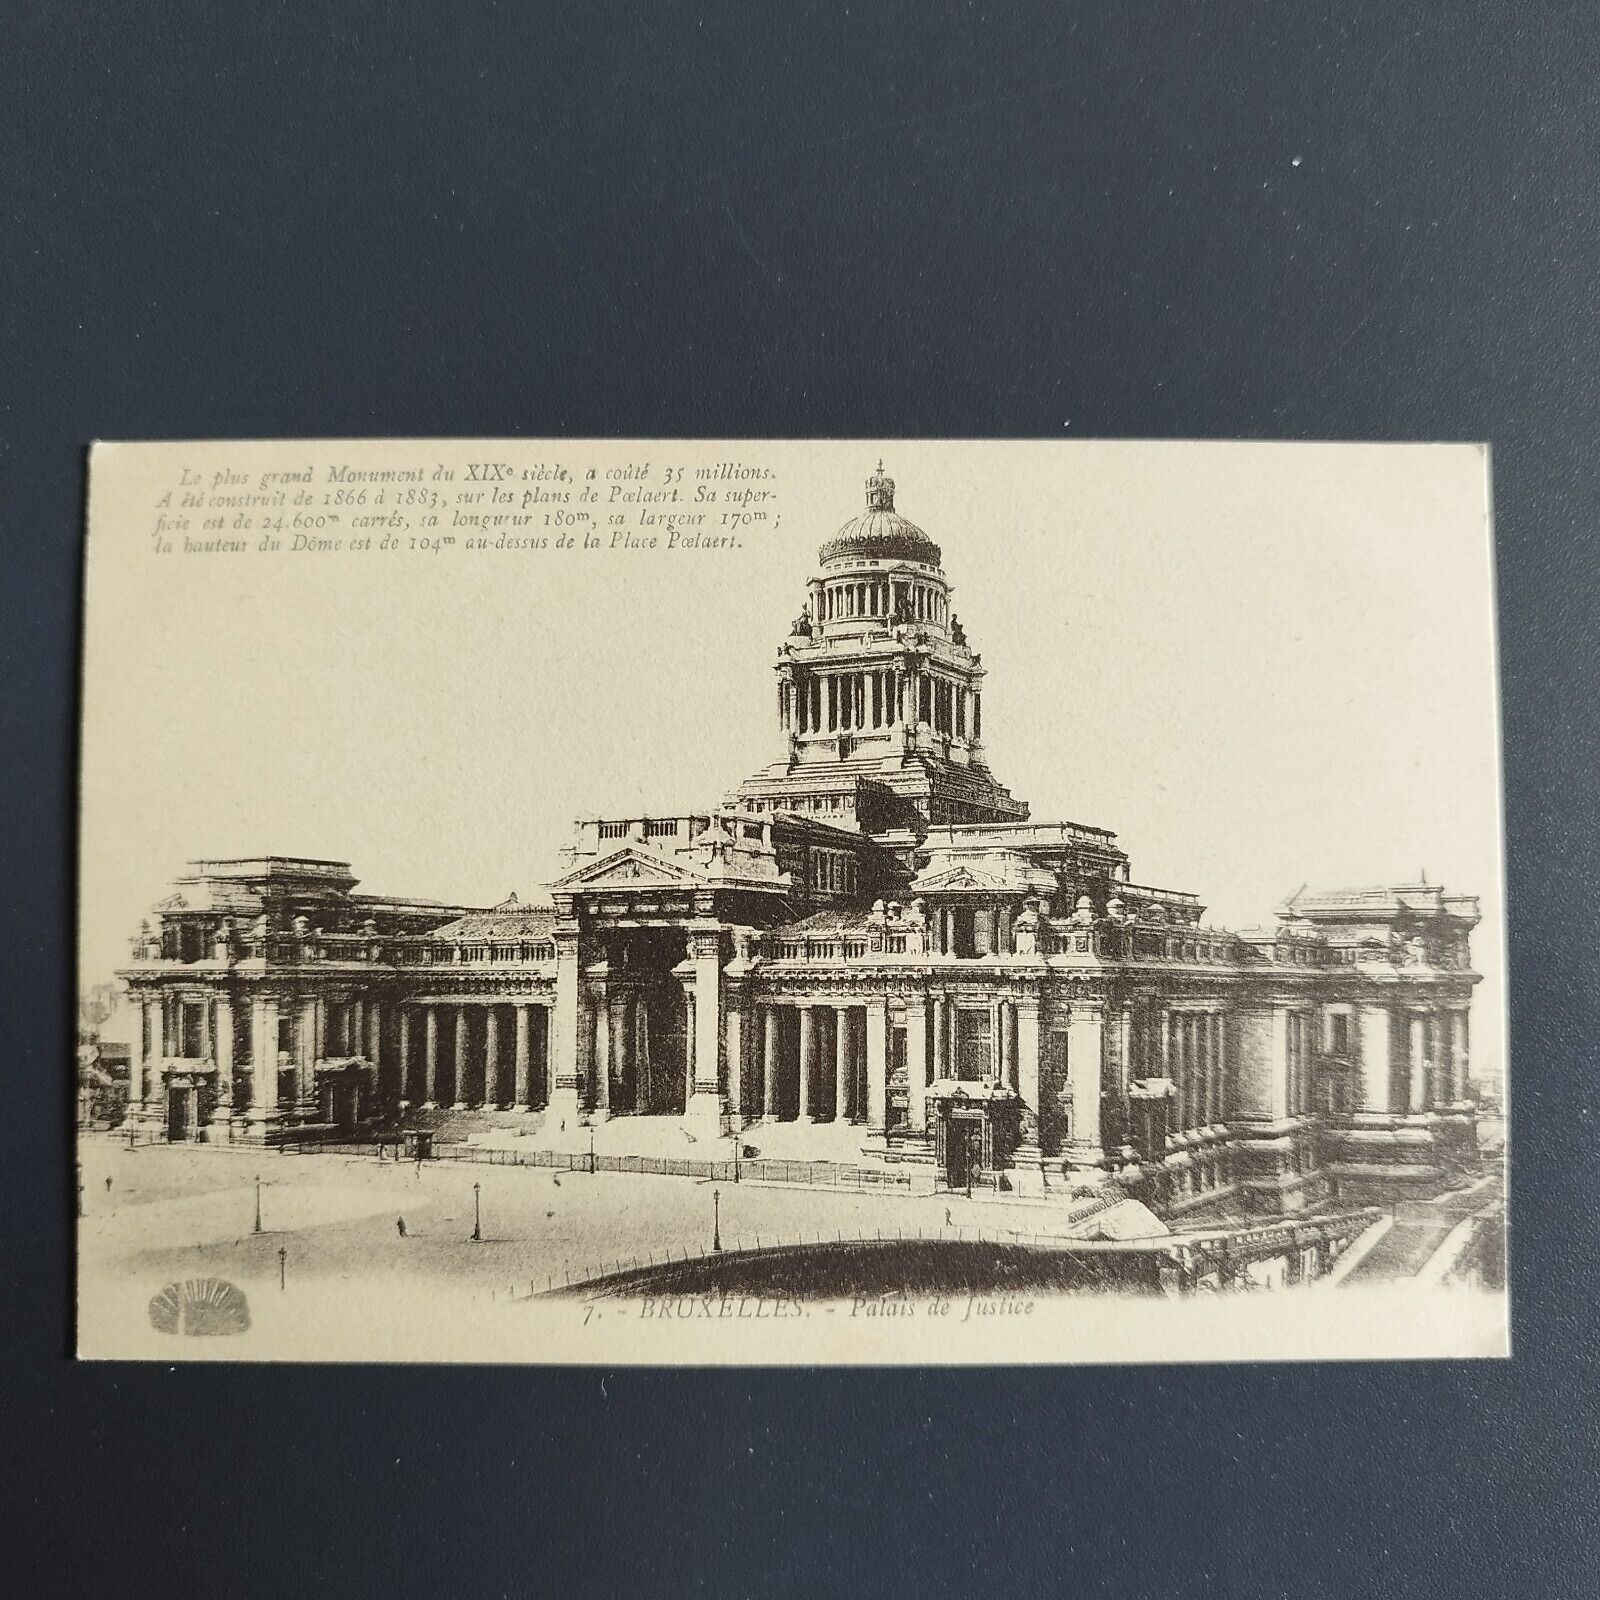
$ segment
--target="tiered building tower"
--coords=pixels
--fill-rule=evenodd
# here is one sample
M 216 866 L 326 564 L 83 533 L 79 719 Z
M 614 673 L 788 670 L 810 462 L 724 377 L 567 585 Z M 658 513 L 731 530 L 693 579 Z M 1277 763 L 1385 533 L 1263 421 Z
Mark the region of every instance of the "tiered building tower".
M 920 835 L 928 826 L 1023 821 L 1029 810 L 990 774 L 982 745 L 982 665 L 953 610 L 939 545 L 895 508 L 895 485 L 880 464 L 866 483 L 866 507 L 822 545 L 806 602 L 779 652 L 777 710 L 785 758 L 750 778 L 731 795 L 732 804 L 755 811 L 789 810 L 875 834 L 904 831 Z

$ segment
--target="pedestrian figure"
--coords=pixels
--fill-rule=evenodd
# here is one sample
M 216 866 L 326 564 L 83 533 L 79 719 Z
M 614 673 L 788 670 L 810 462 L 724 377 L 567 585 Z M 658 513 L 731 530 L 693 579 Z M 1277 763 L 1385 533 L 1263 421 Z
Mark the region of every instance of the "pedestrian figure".
M 105 1179 L 105 1187 L 108 1194 L 111 1191 L 113 1182 L 112 1176 L 108 1175 Z
M 554 1185 L 558 1187 L 560 1186 L 560 1182 L 559 1175 L 552 1171 L 552 1177 Z
M 420 1180 L 422 1172 L 422 1157 L 419 1152 L 416 1161 L 416 1177 Z
M 945 1209 L 945 1224 L 948 1226 L 954 1226 L 951 1209 L 947 1206 Z
M 404 1217 L 397 1217 L 397 1228 L 398 1236 L 403 1239 L 407 1237 L 407 1230 Z

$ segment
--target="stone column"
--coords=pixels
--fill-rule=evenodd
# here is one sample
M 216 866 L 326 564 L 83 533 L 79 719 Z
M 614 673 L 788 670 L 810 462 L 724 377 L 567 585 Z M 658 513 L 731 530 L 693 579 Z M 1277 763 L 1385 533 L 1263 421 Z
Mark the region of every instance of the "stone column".
M 130 1120 L 142 1106 L 144 1098 L 144 1078 L 146 1055 L 146 1032 L 150 1025 L 149 1008 L 141 1002 L 137 1007 L 138 1019 L 133 1028 L 130 1046 L 130 1067 L 127 1116 Z
M 684 1114 L 688 1112 L 692 1099 L 694 1086 L 696 1042 L 697 1038 L 695 1016 L 695 995 L 692 980 L 684 988 L 685 1039 L 684 1074 L 685 1091 Z
M 1216 1126 L 1224 1123 L 1226 1115 L 1224 1098 L 1225 1048 L 1226 1027 L 1223 1013 L 1212 1013 L 1213 1063 L 1211 1122 Z
M 887 1032 L 888 1028 L 887 1005 L 881 998 L 869 1002 L 867 1009 L 867 1125 L 870 1132 L 883 1133 L 887 1123 Z
M 733 1117 L 736 1130 L 743 1127 L 745 1119 L 745 1087 L 744 1083 L 746 1042 L 745 1009 L 743 1003 L 730 996 L 726 1012 L 725 1035 L 726 1069 L 726 1084 L 723 1099 L 727 1110 Z
M 233 1053 L 234 1037 L 232 1005 L 228 997 L 219 997 L 216 1002 L 215 1036 L 213 1042 L 213 1054 L 216 1068 L 215 1099 L 212 1121 L 225 1125 L 230 1121 L 233 1107 Z
M 638 1081 L 637 1060 L 637 993 L 630 989 L 622 992 L 618 998 L 613 1040 L 614 1070 L 618 1085 L 636 1086 Z
M 1173 1012 L 1169 1014 L 1170 1035 L 1169 1062 L 1171 1077 L 1177 1089 L 1173 1105 L 1174 1115 L 1173 1132 L 1182 1132 L 1187 1126 L 1188 1083 L 1187 1078 L 1186 1033 L 1187 1018 L 1181 1013 Z
M 515 1108 L 525 1110 L 530 1106 L 530 1007 L 520 1003 L 515 1006 L 514 1080 L 513 1101 Z
M 721 978 L 721 935 L 719 931 L 701 931 L 691 936 L 694 970 L 694 1013 L 692 1094 L 687 1109 L 690 1116 L 704 1124 L 710 1133 L 720 1129 L 720 1064 L 722 1027 Z
M 1038 1146 L 1040 1075 L 1039 1002 L 1030 996 L 1015 1001 L 1017 1090 L 1025 1108 L 1024 1144 Z M 1031 1131 L 1026 1127 L 1029 1118 L 1032 1124 Z
M 499 1023 L 497 1007 L 491 1003 L 486 1010 L 485 1024 L 484 1109 L 497 1109 L 500 1100 L 499 1085 L 498 1039 Z
M 310 1107 L 315 1092 L 315 1063 L 320 1045 L 319 1014 L 320 1009 L 316 999 L 306 999 L 301 1004 L 297 1059 L 296 1092 L 297 1108 L 303 1111 Z
M 253 1060 L 249 1120 L 258 1123 L 275 1119 L 278 1108 L 277 1079 L 278 1045 L 278 1006 L 276 998 L 262 997 L 255 1001 L 253 1015 L 254 1037 L 252 1047 Z
M 835 1041 L 833 1075 L 834 1084 L 833 1099 L 833 1121 L 838 1122 L 845 1120 L 847 1113 L 847 1098 L 850 1079 L 850 1009 L 841 1005 L 834 1008 Z
M 926 1098 L 928 1063 L 927 1015 L 929 1003 L 924 995 L 909 996 L 905 1006 L 906 1028 L 906 1054 L 908 1089 L 908 1131 L 916 1136 L 926 1132 Z M 868 1046 L 870 1058 L 871 1014 L 869 1008 L 868 1033 Z M 933 1003 L 937 1009 L 943 1003 L 936 999 Z
M 1185 1018 L 1186 1033 L 1185 1058 L 1187 1085 L 1188 1128 L 1197 1129 L 1204 1120 L 1204 1063 L 1202 1053 L 1202 1038 L 1199 1014 L 1191 1014 Z
M 413 1035 L 414 1013 L 410 1007 L 401 1007 L 399 1013 L 400 1042 L 399 1077 L 399 1099 L 409 1105 L 411 1096 L 414 1061 L 414 1042 Z
M 591 1097 L 595 1109 L 609 1116 L 610 1093 L 612 1024 L 612 1001 L 608 993 L 603 991 L 596 996 L 592 1006 Z
M 467 1008 L 459 1004 L 452 1007 L 454 1052 L 453 1069 L 453 1101 L 450 1109 L 465 1109 L 465 1084 L 468 1035 Z
M 1067 1154 L 1071 1165 L 1085 1174 L 1099 1170 L 1105 1154 L 1101 1145 L 1101 1086 L 1103 1043 L 1103 1011 L 1099 1005 L 1074 1004 L 1071 1010 L 1068 1029 L 1068 1056 L 1067 1069 L 1072 1099 L 1072 1125 Z
M 1412 1012 L 1409 1017 L 1408 1065 L 1409 1081 L 1408 1110 L 1414 1114 L 1424 1111 L 1428 1106 L 1426 1063 L 1426 1018 L 1421 1012 Z
M 949 1002 L 947 996 L 937 995 L 932 999 L 933 1019 L 933 1073 L 935 1082 L 953 1076 L 948 1057 L 948 1022 Z
M 366 1009 L 366 1040 L 365 1053 L 373 1068 L 373 1081 L 377 1099 L 382 1100 L 382 1083 L 384 1072 L 384 1064 L 382 1060 L 382 1009 L 380 1001 L 373 999 L 368 1002 Z
M 802 1122 L 811 1120 L 811 1079 L 814 1050 L 814 1023 L 812 1006 L 808 1003 L 801 1003 L 799 1020 L 799 1075 L 798 1120 Z
M 424 1108 L 432 1110 L 437 1104 L 438 1025 L 437 1007 L 430 1005 L 425 1008 L 424 1045 Z
M 1466 1100 L 1469 1094 L 1469 1057 L 1468 1053 L 1469 1013 L 1464 1008 L 1448 1012 L 1449 1043 L 1448 1049 L 1451 1077 L 1450 1097 L 1454 1103 Z
M 769 1005 L 764 1010 L 765 1035 L 763 1057 L 763 1107 L 765 1117 L 769 1120 L 777 1120 L 779 1105 L 779 1013 L 777 1006 Z
M 1363 1005 L 1359 1013 L 1360 1111 L 1368 1113 L 1383 1114 L 1391 1111 L 1391 1017 L 1387 1008 L 1380 1005 Z
M 549 1039 L 549 1109 L 559 1117 L 576 1116 L 578 1111 L 580 1024 L 579 938 L 577 932 L 558 929 L 554 938 L 556 951 L 555 1000 L 550 1020 Z

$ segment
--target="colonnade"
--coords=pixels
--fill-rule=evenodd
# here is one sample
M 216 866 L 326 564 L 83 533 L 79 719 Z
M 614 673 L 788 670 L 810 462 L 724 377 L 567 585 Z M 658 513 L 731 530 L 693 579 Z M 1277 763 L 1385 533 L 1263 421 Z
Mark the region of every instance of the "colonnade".
M 399 1009 L 399 1097 L 430 1108 L 447 1102 L 453 1109 L 529 1109 L 545 1102 L 549 1095 L 550 1035 L 547 1006 L 541 1002 L 469 1002 L 408 1003 Z M 444 1103 L 440 1098 L 448 1087 L 452 1098 Z
M 985 955 L 1014 953 L 1013 908 L 1008 902 L 968 907 L 937 907 L 928 914 L 929 951 L 933 954 L 980 957 Z
M 1468 1007 L 1363 1005 L 1359 1009 L 1359 1110 L 1374 1114 L 1418 1113 L 1453 1106 L 1466 1099 L 1469 1091 L 1470 1025 Z
M 697 1022 L 693 987 L 685 988 L 683 1043 L 675 1059 L 666 1058 L 660 1048 L 667 1031 L 653 1027 L 650 997 L 638 987 L 612 987 L 585 997 L 581 1030 L 587 1050 L 586 1097 L 595 1109 L 611 1114 L 685 1113 L 693 1085 Z
M 1159 1074 L 1172 1080 L 1177 1091 L 1172 1121 L 1172 1132 L 1184 1132 L 1223 1123 L 1227 1115 L 1227 1035 L 1225 1013 L 1216 1009 L 1173 1009 L 1159 1016 L 1157 1026 L 1157 1066 Z
M 748 1028 L 742 1015 L 730 1012 L 730 1037 L 748 1038 L 748 1046 L 739 1050 L 742 1072 L 730 1081 L 738 1083 L 737 1102 L 742 1113 L 756 1120 L 858 1123 L 878 1133 L 886 1128 L 890 1031 L 886 999 L 842 1003 L 818 999 L 757 1005 L 749 1010 Z
M 980 691 L 954 679 L 923 671 L 873 667 L 831 671 L 806 671 L 780 687 L 780 726 L 801 735 L 876 731 L 899 725 L 928 724 L 937 732 L 958 737 L 978 738 L 981 714 Z

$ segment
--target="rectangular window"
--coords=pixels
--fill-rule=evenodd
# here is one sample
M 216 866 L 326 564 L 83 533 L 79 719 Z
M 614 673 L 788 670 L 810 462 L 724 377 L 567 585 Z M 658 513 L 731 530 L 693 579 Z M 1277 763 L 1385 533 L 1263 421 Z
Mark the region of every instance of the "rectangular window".
M 186 1059 L 198 1059 L 202 1052 L 202 1007 L 200 1002 L 184 1002 L 181 1007 L 181 1037 L 179 1054 Z

